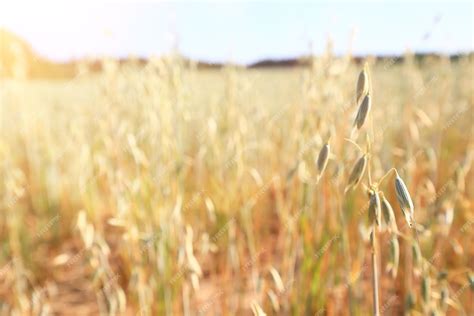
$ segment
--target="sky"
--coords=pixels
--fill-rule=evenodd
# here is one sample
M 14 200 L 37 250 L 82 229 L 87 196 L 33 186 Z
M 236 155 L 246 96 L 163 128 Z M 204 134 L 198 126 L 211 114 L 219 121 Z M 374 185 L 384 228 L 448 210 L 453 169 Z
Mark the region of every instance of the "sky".
M 0 4 L 0 26 L 17 34 L 28 41 L 36 52 L 53 60 L 62 61 L 85 57 L 121 56 L 158 56 L 176 48 L 185 56 L 203 61 L 249 63 L 266 58 L 285 58 L 306 55 L 311 51 L 316 54 L 322 53 L 330 37 L 336 54 L 345 54 L 351 46 L 355 55 L 375 54 L 380 55 L 401 54 L 408 49 L 417 52 L 431 52 L 448 53 L 469 52 L 474 50 L 474 7 L 472 1 L 447 1 L 431 3 L 426 1 L 335 1 L 313 2 L 277 1 L 239 2 L 185 2 L 123 1 L 117 2 L 65 1 L 59 2 L 2 0 Z

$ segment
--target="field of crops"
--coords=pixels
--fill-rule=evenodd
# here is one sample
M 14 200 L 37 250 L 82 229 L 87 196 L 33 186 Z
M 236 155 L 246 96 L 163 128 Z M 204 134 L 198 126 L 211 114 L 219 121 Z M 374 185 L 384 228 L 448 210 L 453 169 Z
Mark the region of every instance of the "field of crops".
M 368 59 L 366 66 L 347 57 L 336 58 L 328 54 L 313 59 L 308 67 L 248 69 L 230 66 L 219 69 L 200 69 L 188 65 L 176 56 L 152 60 L 144 67 L 131 63 L 120 66 L 110 60 L 104 60 L 104 73 L 93 73 L 83 66 L 75 78 L 64 80 L 1 79 L 0 93 L 0 315 L 280 315 L 474 315 L 474 167 L 473 56 L 452 60 L 446 57 L 429 57 L 419 60 L 408 54 L 402 61 Z

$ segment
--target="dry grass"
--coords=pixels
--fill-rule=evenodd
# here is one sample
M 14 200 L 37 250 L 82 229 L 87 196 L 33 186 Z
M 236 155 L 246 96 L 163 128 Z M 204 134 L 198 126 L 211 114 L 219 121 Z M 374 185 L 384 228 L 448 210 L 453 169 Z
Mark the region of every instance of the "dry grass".
M 473 152 L 473 57 L 452 62 L 445 58 L 430 58 L 418 63 L 408 55 L 403 64 L 369 61 L 371 87 L 357 81 L 362 68 L 349 59 L 326 56 L 315 58 L 311 68 L 252 70 L 230 67 L 220 70 L 198 70 L 185 67 L 178 57 L 152 61 L 144 68 L 104 61 L 107 71 L 102 74 L 82 73 L 73 80 L 56 82 L 3 80 L 0 89 L 0 238 L 0 315 L 94 314 L 113 315 L 248 315 L 337 315 L 341 314 L 369 315 L 372 311 L 372 268 L 378 269 L 377 282 L 380 314 L 395 315 L 410 310 L 413 315 L 436 311 L 453 315 L 474 314 L 472 284 L 467 283 L 474 268 L 474 189 L 471 164 Z M 380 196 L 385 213 L 391 203 L 396 223 L 388 223 L 375 233 L 377 253 L 373 263 L 369 235 L 367 188 L 371 191 L 380 214 Z M 414 228 L 409 228 L 397 202 L 393 174 L 389 180 L 377 183 L 392 168 L 396 168 L 412 199 L 415 219 Z M 370 112 L 356 120 L 357 132 L 352 138 L 361 148 L 369 144 L 363 153 L 345 140 L 349 137 L 359 108 L 356 98 L 370 92 Z M 366 153 L 363 171 L 351 177 L 351 167 Z

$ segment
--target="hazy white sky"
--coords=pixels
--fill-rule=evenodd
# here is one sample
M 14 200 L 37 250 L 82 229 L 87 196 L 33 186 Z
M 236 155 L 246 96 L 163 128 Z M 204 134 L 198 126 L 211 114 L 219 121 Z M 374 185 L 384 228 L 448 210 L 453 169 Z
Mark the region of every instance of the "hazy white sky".
M 64 1 L 60 2 L 28 1 L 23 2 L 2 0 L 0 7 L 0 25 L 18 34 L 27 40 L 38 53 L 56 60 L 64 60 L 87 56 L 95 57 L 104 55 L 123 56 L 131 54 L 141 56 L 159 55 L 169 51 L 177 41 L 180 51 L 187 56 L 208 61 L 230 61 L 246 63 L 265 58 L 281 58 L 298 56 L 309 52 L 309 42 L 313 43 L 314 52 L 319 53 L 324 49 L 327 37 L 332 36 L 336 53 L 345 53 L 350 45 L 351 32 L 355 31 L 353 50 L 355 54 L 401 54 L 407 49 L 424 52 L 429 51 L 448 53 L 474 51 L 473 3 L 469 1 L 460 2 L 448 1 L 431 3 L 426 1 L 352 1 L 326 1 L 319 3 L 309 3 L 289 1 L 229 2 L 140 2 L 124 1 L 118 2 Z

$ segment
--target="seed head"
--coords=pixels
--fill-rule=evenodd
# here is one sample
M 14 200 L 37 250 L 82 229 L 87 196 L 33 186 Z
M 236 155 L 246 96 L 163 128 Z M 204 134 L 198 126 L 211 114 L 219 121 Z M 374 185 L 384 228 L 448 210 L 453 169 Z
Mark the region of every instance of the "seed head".
M 474 275 L 473 273 L 469 273 L 471 274 L 468 274 L 468 280 L 470 287 L 471 291 L 474 291 Z
M 277 270 L 273 267 L 271 267 L 270 272 L 272 276 L 275 283 L 276 289 L 279 291 L 277 292 L 283 293 L 285 289 L 285 287 L 282 280 L 280 275 Z
M 412 245 L 412 251 L 414 268 L 415 274 L 419 275 L 421 270 L 422 260 L 421 251 L 419 247 L 418 243 L 414 242 Z
M 364 67 L 364 69 L 360 72 L 357 83 L 356 92 L 356 102 L 359 103 L 362 97 L 363 96 L 369 93 L 369 80 L 368 67 Z
M 267 315 L 260 306 L 257 302 L 252 302 L 251 308 L 254 316 L 265 316 Z
M 399 248 L 399 244 L 398 240 L 395 235 L 391 237 L 390 244 L 390 253 L 389 262 L 387 266 L 387 271 L 391 273 L 392 278 L 396 278 L 398 270 L 399 262 L 399 256 L 400 252 Z
M 405 303 L 407 305 L 404 307 L 408 310 L 413 310 L 416 304 L 416 299 L 414 293 L 411 291 L 410 291 L 407 296 Z
M 330 151 L 330 146 L 328 141 L 322 148 L 319 153 L 317 160 L 318 178 L 319 179 L 322 175 L 327 165 L 329 157 Z
M 384 226 L 393 233 L 397 233 L 398 229 L 393 209 L 390 204 L 389 202 L 381 192 L 381 206 Z
M 374 223 L 374 221 L 379 228 L 381 227 L 381 204 L 379 196 L 375 191 L 371 190 L 369 192 L 369 219 L 370 223 Z
M 360 105 L 354 122 L 354 126 L 356 126 L 358 130 L 362 127 L 366 119 L 371 107 L 371 99 L 370 95 L 365 95 Z
M 346 191 L 350 189 L 354 188 L 358 185 L 364 173 L 366 167 L 367 161 L 367 156 L 365 153 L 364 155 L 360 157 L 353 167 L 350 175 L 348 181 L 345 192 Z
M 414 221 L 414 208 L 413 203 L 408 190 L 404 182 L 397 173 L 395 180 L 395 187 L 397 199 L 407 222 L 410 227 L 413 227 Z
M 425 275 L 422 280 L 421 288 L 422 292 L 422 298 L 424 303 L 427 304 L 429 303 L 431 291 L 431 281 L 429 276 L 427 275 Z

